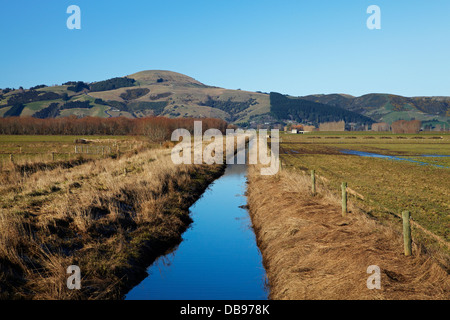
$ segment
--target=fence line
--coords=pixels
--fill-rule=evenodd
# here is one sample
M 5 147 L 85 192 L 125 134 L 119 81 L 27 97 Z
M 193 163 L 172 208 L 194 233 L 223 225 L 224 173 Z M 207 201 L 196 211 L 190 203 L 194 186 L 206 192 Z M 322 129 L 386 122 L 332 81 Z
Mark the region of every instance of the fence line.
M 104 155 L 110 153 L 111 153 L 112 147 L 108 146 L 91 146 L 75 145 L 75 154 L 100 154 Z M 120 152 L 118 145 L 116 148 L 117 152 Z M 93 150 L 95 151 L 93 152 L 89 152 Z
M 420 230 L 429 236 L 435 239 L 436 241 L 450 249 L 450 243 L 441 237 L 430 231 L 422 226 L 411 218 L 410 219 L 410 225 Z M 346 190 L 351 194 L 360 199 L 367 202 L 371 202 L 379 206 L 383 209 L 390 212 L 398 218 L 403 219 L 402 215 L 395 212 L 397 211 L 386 207 L 383 205 L 373 200 L 366 200 L 363 195 L 360 194 L 347 186 L 346 185 Z M 325 177 L 318 175 L 316 171 L 314 176 L 325 182 L 329 183 L 331 181 Z M 301 171 L 306 174 L 308 173 L 308 170 L 303 169 L 292 166 L 293 168 Z M 286 166 L 286 162 L 284 166 Z

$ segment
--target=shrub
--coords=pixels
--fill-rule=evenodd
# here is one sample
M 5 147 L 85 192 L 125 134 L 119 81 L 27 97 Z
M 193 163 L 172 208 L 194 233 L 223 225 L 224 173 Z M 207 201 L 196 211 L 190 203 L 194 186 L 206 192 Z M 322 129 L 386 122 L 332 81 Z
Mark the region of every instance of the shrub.
M 159 99 L 168 97 L 172 95 L 172 93 L 170 92 L 167 92 L 163 93 L 150 96 L 150 100 L 157 100 Z
M 35 90 L 47 87 L 47 85 L 43 84 L 42 85 L 38 85 L 30 88 L 30 90 Z
M 58 103 L 51 103 L 49 106 L 35 113 L 33 116 L 35 118 L 43 119 L 48 118 L 55 118 L 59 115 L 60 107 Z
M 136 89 L 130 89 L 126 90 L 126 92 L 121 94 L 120 97 L 125 100 L 132 100 L 137 99 L 143 96 L 144 96 L 150 92 L 150 90 L 146 88 L 140 88 Z
M 72 91 L 77 93 L 83 91 L 85 89 L 89 90 L 90 89 L 89 85 L 81 81 L 80 81 L 73 85 L 68 87 L 67 90 Z

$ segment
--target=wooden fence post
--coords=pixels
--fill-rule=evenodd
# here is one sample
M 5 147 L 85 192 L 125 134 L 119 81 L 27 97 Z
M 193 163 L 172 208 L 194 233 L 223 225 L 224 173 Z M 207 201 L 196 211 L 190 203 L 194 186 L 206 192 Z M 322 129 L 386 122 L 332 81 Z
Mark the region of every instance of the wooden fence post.
M 342 191 L 342 215 L 345 216 L 347 215 L 347 184 L 346 182 L 342 182 L 342 187 L 341 185 Z
M 316 185 L 315 170 L 311 170 L 311 176 L 312 190 L 312 194 L 315 195 L 316 193 Z
M 55 154 L 56 153 L 52 152 L 52 161 L 55 161 Z
M 411 233 L 410 220 L 410 212 L 408 211 L 404 211 L 402 212 L 403 226 L 404 246 L 404 252 L 405 256 L 410 256 L 412 253 L 412 249 L 411 245 L 412 245 Z
M 11 163 L 14 163 L 14 158 L 13 154 L 10 154 L 10 159 Z

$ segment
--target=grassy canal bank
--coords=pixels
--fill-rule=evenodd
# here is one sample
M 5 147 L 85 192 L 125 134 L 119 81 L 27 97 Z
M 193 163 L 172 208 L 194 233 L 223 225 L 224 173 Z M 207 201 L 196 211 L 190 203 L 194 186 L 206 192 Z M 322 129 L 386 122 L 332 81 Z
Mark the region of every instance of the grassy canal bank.
M 191 223 L 189 208 L 201 195 L 210 183 L 224 173 L 225 165 L 174 165 L 170 158 L 170 149 L 147 149 L 125 153 L 117 158 L 100 158 L 85 162 L 81 161 L 72 166 L 45 166 L 29 173 L 20 171 L 12 164 L 3 167 L 0 191 L 1 200 L 0 229 L 0 299 L 120 299 L 135 285 L 146 276 L 146 268 L 159 256 L 172 248 L 181 241 L 181 235 Z M 80 266 L 81 274 L 81 290 L 69 290 L 66 285 L 69 275 L 65 272 L 70 265 Z
M 317 183 L 317 193 L 314 197 L 311 192 L 311 177 L 298 170 L 286 169 L 274 176 L 261 176 L 258 168 L 249 166 L 248 203 L 251 218 L 270 284 L 270 299 L 280 300 L 377 299 L 399 300 L 404 299 L 450 299 L 450 289 L 448 256 L 432 257 L 419 243 L 413 242 L 413 255 L 409 257 L 404 256 L 402 235 L 396 229 L 365 214 L 350 201 L 348 215 L 344 217 L 341 212 L 341 199 L 325 183 Z M 369 290 L 366 282 L 371 275 L 367 271 L 368 267 L 374 265 L 380 268 L 381 289 Z

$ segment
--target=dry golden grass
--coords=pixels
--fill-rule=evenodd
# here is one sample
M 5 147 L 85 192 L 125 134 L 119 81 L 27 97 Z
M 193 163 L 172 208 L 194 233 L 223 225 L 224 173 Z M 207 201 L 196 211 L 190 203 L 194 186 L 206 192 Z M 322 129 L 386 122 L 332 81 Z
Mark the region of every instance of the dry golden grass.
M 278 300 L 326 299 L 450 299 L 450 279 L 447 266 L 440 265 L 418 246 L 413 244 L 413 257 L 404 257 L 402 235 L 368 217 L 349 204 L 350 212 L 346 218 L 341 215 L 340 199 L 336 198 L 324 185 L 318 184 L 317 189 L 318 195 L 312 196 L 310 189 L 310 177 L 296 171 L 286 170 L 275 176 L 260 176 L 258 168 L 250 167 L 249 172 L 248 198 L 251 216 L 270 283 L 270 298 Z M 378 265 L 381 270 L 381 289 L 369 290 L 365 284 L 370 274 L 365 273 L 370 265 Z
M 145 275 L 145 269 L 153 259 L 181 240 L 180 236 L 190 222 L 188 208 L 214 178 L 222 172 L 222 166 L 190 165 L 174 165 L 170 158 L 170 149 L 155 149 L 127 154 L 117 159 L 103 159 L 92 161 L 70 168 L 58 167 L 29 174 L 22 174 L 11 168 L 9 178 L 5 179 L 0 191 L 1 200 L 0 217 L 0 297 L 34 299 L 90 299 L 119 298 L 134 284 Z M 82 273 L 82 290 L 68 290 L 66 286 L 66 268 L 73 264 L 80 266 Z

